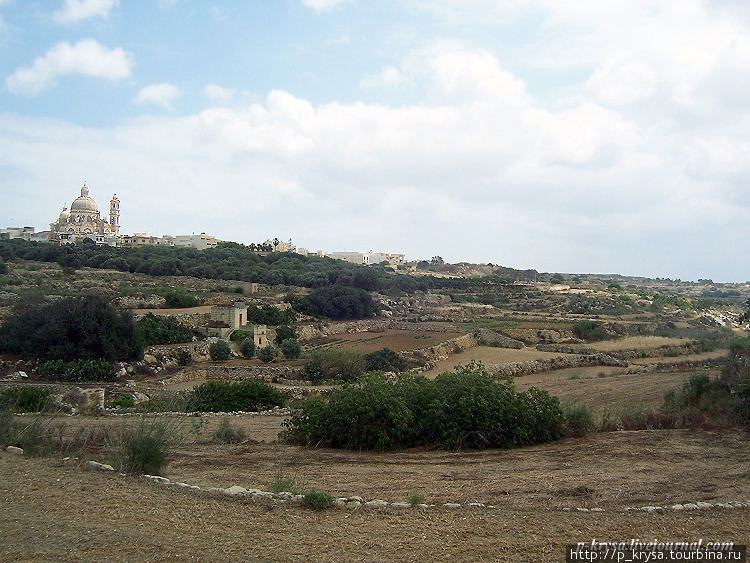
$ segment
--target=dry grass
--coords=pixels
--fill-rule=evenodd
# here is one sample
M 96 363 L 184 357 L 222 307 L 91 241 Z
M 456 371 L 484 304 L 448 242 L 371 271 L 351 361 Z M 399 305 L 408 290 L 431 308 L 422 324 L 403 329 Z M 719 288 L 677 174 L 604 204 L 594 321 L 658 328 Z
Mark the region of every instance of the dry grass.
M 654 336 L 634 336 L 615 340 L 603 341 L 590 344 L 587 347 L 603 352 L 609 352 L 625 350 L 649 350 L 658 348 L 664 346 L 679 346 L 691 342 L 691 339 L 685 338 L 674 338 Z

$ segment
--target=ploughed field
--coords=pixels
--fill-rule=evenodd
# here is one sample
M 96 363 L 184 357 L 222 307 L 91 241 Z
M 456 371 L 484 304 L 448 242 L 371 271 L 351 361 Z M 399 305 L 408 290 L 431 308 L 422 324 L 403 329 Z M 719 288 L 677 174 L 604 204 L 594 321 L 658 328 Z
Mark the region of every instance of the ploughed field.
M 169 479 L 207 487 L 238 485 L 266 490 L 280 470 L 299 484 L 339 495 L 402 501 L 412 494 L 421 494 L 429 504 L 482 502 L 496 508 L 369 509 L 316 511 L 305 506 L 228 498 L 218 493 L 188 491 L 151 483 L 142 478 L 95 470 L 69 462 L 26 459 L 0 451 L 0 561 L 483 561 L 564 561 L 564 544 L 595 539 L 615 541 L 746 541 L 750 536 L 748 508 L 651 513 L 624 510 L 628 507 L 707 501 L 713 502 L 750 499 L 750 438 L 745 431 L 682 430 L 615 432 L 520 449 L 461 452 L 423 450 L 385 453 L 351 452 L 286 445 L 274 440 L 283 417 L 232 416 L 231 423 L 246 430 L 249 441 L 236 445 L 217 445 L 189 437 L 177 448 L 165 473 Z M 114 416 L 94 419 L 75 418 L 75 424 L 112 424 Z M 204 429 L 205 437 L 219 424 L 217 416 Z M 577 508 L 602 508 L 604 512 L 578 512 Z

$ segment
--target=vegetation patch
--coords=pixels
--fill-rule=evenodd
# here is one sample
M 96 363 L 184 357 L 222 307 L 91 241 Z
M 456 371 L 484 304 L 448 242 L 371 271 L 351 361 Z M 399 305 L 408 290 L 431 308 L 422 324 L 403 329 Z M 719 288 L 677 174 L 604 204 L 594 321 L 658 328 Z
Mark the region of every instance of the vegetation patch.
M 148 313 L 139 319 L 136 323 L 144 344 L 147 346 L 173 344 L 191 342 L 192 336 L 190 329 L 181 323 L 175 318 L 167 316 L 157 316 L 152 313 Z
M 234 412 L 238 411 L 251 412 L 270 409 L 276 406 L 283 406 L 285 399 L 281 393 L 270 385 L 262 381 L 251 380 L 239 382 L 232 382 L 211 380 L 194 388 L 192 395 L 191 410 L 205 412 Z
M 506 448 L 555 440 L 563 436 L 565 424 L 564 414 L 557 398 L 535 388 L 520 393 L 516 392 L 511 379 L 494 380 L 481 365 L 473 363 L 429 380 L 422 376 L 406 376 L 390 379 L 380 374 L 373 374 L 354 384 L 347 385 L 331 393 L 327 402 L 317 398 L 306 401 L 287 423 L 291 436 L 308 444 L 319 444 L 346 449 L 385 450 L 423 446 L 435 446 L 455 449 L 493 447 Z

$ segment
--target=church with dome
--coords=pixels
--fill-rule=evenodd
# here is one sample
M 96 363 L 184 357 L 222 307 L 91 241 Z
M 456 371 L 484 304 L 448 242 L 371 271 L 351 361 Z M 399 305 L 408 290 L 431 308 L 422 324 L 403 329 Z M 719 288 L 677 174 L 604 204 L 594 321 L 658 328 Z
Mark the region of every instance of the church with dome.
M 91 235 L 94 240 L 109 235 L 113 236 L 119 234 L 119 199 L 114 195 L 110 202 L 109 218 L 101 218 L 96 202 L 89 196 L 89 189 L 85 183 L 81 189 L 81 195 L 72 202 L 69 212 L 64 206 L 56 222 L 50 224 L 51 238 L 59 241 L 63 241 Z

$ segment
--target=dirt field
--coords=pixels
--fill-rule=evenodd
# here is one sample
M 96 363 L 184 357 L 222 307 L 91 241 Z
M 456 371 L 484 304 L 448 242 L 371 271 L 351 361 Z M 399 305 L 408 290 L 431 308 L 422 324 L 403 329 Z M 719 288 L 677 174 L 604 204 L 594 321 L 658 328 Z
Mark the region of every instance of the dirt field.
M 457 331 L 439 332 L 423 330 L 400 330 L 388 329 L 382 332 L 369 332 L 347 333 L 333 336 L 311 346 L 305 346 L 305 349 L 318 348 L 337 350 L 343 350 L 361 353 L 368 353 L 387 348 L 396 352 L 424 348 L 436 345 L 456 337 L 461 336 L 466 333 Z
M 434 368 L 423 374 L 428 377 L 433 377 L 439 374 L 447 371 L 451 371 L 458 365 L 466 365 L 472 361 L 476 361 L 481 362 L 486 365 L 507 363 L 514 362 L 523 362 L 554 357 L 566 356 L 568 354 L 555 353 L 538 351 L 532 348 L 515 349 L 483 346 L 477 346 L 460 353 L 451 355 L 448 359 L 438 362 Z
M 0 561 L 425 561 L 562 561 L 565 543 L 598 540 L 626 541 L 632 538 L 669 541 L 715 540 L 745 542 L 750 538 L 749 509 L 672 512 L 661 514 L 624 511 L 624 507 L 706 500 L 712 502 L 750 499 L 750 441 L 747 433 L 675 430 L 610 433 L 516 450 L 473 452 L 416 451 L 376 454 L 305 448 L 265 442 L 225 446 L 191 443 L 179 447 L 165 475 L 171 479 L 204 486 L 267 487 L 283 458 L 285 471 L 293 472 L 308 485 L 337 494 L 397 501 L 419 492 L 431 503 L 484 501 L 499 508 L 409 510 L 334 509 L 323 511 L 263 501 L 233 500 L 216 494 L 188 492 L 149 483 L 142 478 L 112 474 L 46 460 L 28 460 L 0 452 Z M 280 417 L 247 417 L 239 421 L 255 439 L 268 440 L 281 423 Z M 604 513 L 578 513 L 577 507 L 603 507 Z

